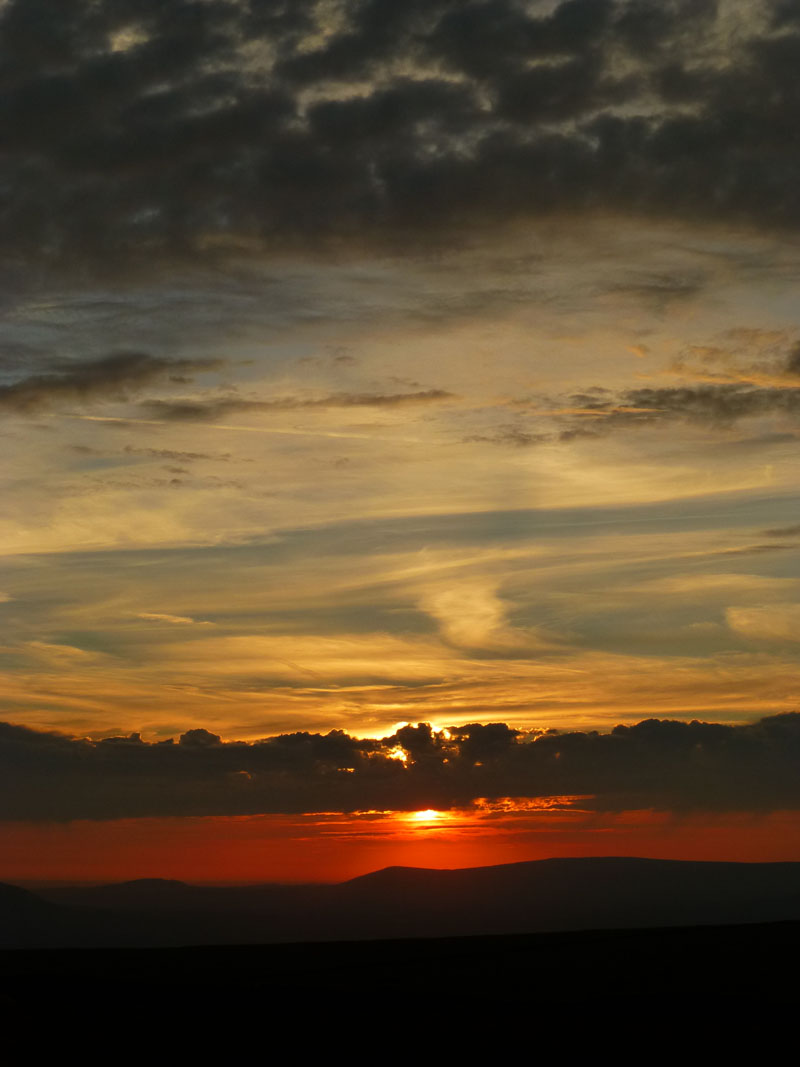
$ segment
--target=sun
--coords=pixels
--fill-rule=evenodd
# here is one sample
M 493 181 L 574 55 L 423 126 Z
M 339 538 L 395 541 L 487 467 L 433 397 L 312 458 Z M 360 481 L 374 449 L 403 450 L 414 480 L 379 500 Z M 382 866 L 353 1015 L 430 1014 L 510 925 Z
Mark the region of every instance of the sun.
M 431 809 L 425 809 L 408 813 L 405 817 L 409 822 L 418 823 L 433 823 L 445 821 L 451 817 L 448 812 Z

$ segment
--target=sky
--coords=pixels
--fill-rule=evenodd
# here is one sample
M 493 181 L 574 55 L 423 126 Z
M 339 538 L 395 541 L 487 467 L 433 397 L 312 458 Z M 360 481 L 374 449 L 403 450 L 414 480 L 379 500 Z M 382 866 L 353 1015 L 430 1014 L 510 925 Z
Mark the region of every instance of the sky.
M 793 0 L 404 0 L 4 0 L 0 5 L 2 283 L 0 287 L 0 675 L 0 878 L 36 881 L 165 875 L 209 881 L 337 879 L 396 862 L 449 867 L 579 853 L 800 861 L 800 572 L 800 319 L 800 148 L 796 139 L 800 6 Z

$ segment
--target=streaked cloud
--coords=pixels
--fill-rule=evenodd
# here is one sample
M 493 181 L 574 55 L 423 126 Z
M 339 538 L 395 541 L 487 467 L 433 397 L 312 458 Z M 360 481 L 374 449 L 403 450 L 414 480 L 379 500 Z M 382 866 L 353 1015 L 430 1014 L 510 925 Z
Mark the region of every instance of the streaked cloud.
M 242 412 L 285 412 L 320 409 L 341 408 L 393 408 L 406 405 L 423 404 L 453 399 L 453 395 L 446 391 L 435 389 L 408 393 L 382 394 L 338 394 L 313 398 L 289 397 L 266 400 L 254 400 L 235 397 L 210 399 L 184 400 L 151 400 L 142 405 L 146 412 L 154 417 L 169 420 L 214 420 Z
M 800 640 L 800 604 L 778 604 L 774 604 L 748 607 L 732 606 L 727 609 L 726 616 L 729 626 L 743 637 L 759 641 L 795 643 Z
M 164 623 L 176 625 L 196 625 L 198 621 L 190 617 L 170 614 L 149 612 L 139 612 L 137 617 L 146 621 L 158 623 Z M 208 625 L 210 624 L 201 622 L 200 625 Z
M 55 404 L 74 403 L 82 404 L 102 398 L 126 398 L 132 392 L 140 389 L 154 380 L 171 376 L 182 376 L 189 372 L 212 369 L 215 365 L 212 361 L 164 358 L 138 352 L 120 352 L 96 359 L 69 362 L 7 384 L 0 385 L 0 409 L 21 414 L 30 414 Z

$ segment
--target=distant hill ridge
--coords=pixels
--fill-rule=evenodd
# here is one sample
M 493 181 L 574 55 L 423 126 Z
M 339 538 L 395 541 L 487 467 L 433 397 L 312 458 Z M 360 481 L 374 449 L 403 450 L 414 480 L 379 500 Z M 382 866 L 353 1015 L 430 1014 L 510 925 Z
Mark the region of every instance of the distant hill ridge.
M 129 880 L 119 883 L 107 883 L 107 886 L 113 886 L 118 888 L 127 887 L 139 887 L 143 889 L 168 889 L 172 887 L 186 887 L 190 884 L 180 880 L 160 878 L 140 878 Z
M 665 860 L 624 857 L 548 859 L 452 870 L 392 866 L 334 885 L 201 886 L 170 879 L 146 878 L 99 886 L 73 886 L 32 893 L 13 886 L 0 886 L 0 945 L 7 947 L 54 945 L 150 946 L 236 944 L 476 935 L 751 923 L 800 920 L 800 863 L 745 863 Z
M 626 869 L 675 870 L 689 870 L 708 871 L 716 869 L 739 870 L 744 868 L 763 869 L 780 867 L 800 870 L 800 863 L 784 862 L 751 863 L 735 861 L 709 861 L 681 860 L 616 856 L 602 857 L 555 857 L 511 863 L 460 868 L 427 868 L 398 865 L 389 866 L 353 878 L 342 884 L 352 884 L 374 880 L 390 880 L 395 877 L 404 879 L 410 876 L 466 876 L 480 871 L 480 877 L 489 877 L 495 872 L 504 872 L 510 875 L 540 872 L 548 869 L 565 871 L 582 869 L 598 871 L 604 867 L 619 873 Z

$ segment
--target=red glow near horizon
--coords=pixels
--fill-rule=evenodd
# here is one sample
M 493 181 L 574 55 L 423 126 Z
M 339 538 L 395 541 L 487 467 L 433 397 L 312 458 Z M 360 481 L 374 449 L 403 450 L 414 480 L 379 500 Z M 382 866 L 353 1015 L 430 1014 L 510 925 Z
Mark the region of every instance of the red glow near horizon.
M 696 860 L 760 861 L 800 861 L 800 813 L 677 815 L 644 811 L 604 814 L 564 809 L 482 814 L 432 811 L 343 815 L 160 818 L 60 824 L 9 823 L 0 827 L 0 850 L 4 858 L 0 879 L 12 882 L 110 882 L 142 877 L 160 877 L 211 883 L 284 882 L 337 882 L 391 865 L 452 868 L 499 864 L 552 857 L 617 855 Z

